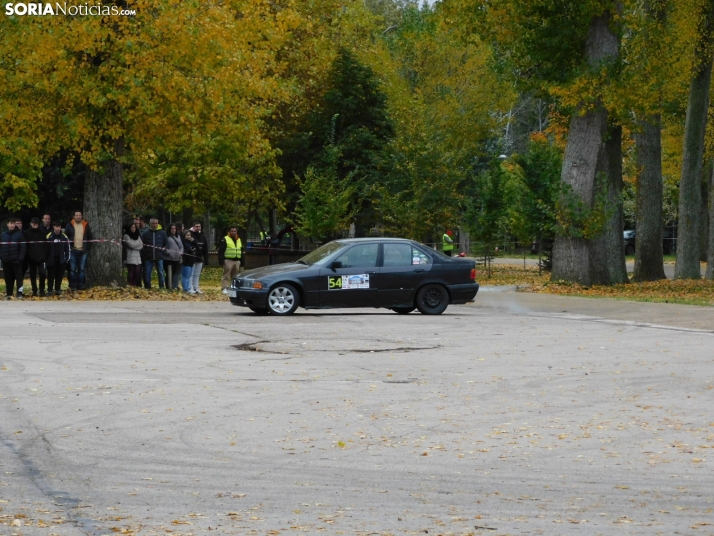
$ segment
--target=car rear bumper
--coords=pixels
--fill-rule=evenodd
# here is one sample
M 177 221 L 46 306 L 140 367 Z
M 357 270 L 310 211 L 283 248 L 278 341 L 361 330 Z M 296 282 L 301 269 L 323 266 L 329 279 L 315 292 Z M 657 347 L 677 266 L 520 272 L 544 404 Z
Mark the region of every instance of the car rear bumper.
M 260 289 L 238 288 L 230 287 L 228 290 L 231 304 L 237 306 L 241 306 L 267 309 L 268 299 L 268 289 Z M 232 296 L 234 292 L 236 296 Z
M 479 283 L 471 283 L 469 284 L 448 285 L 448 289 L 451 297 L 451 304 L 464 304 L 473 301 L 479 289 Z

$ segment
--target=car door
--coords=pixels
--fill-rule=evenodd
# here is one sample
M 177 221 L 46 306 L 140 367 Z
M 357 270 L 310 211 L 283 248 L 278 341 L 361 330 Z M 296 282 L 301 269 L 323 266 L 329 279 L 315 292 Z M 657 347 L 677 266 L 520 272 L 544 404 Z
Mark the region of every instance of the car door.
M 320 297 L 320 305 L 328 307 L 376 307 L 377 303 L 379 243 L 375 242 L 355 244 L 332 261 L 343 263 L 341 267 L 332 269 L 331 265 L 321 268 Z
M 409 243 L 383 243 L 383 259 L 379 277 L 378 304 L 382 307 L 405 306 L 414 305 L 414 294 L 420 282 L 432 268 L 431 258 L 424 252 Z

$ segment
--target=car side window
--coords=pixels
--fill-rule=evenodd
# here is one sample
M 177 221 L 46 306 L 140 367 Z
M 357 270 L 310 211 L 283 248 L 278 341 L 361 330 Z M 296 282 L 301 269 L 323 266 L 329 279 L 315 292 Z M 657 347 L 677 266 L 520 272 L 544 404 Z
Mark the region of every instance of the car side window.
M 409 244 L 392 244 L 388 243 L 384 245 L 384 254 L 383 267 L 408 266 L 412 264 L 412 246 Z
M 431 258 L 419 249 L 412 246 L 411 265 L 428 265 L 432 263 Z
M 342 262 L 342 267 L 345 268 L 376 267 L 377 263 L 379 244 L 375 243 L 370 244 L 363 244 L 354 246 L 338 257 L 335 261 Z

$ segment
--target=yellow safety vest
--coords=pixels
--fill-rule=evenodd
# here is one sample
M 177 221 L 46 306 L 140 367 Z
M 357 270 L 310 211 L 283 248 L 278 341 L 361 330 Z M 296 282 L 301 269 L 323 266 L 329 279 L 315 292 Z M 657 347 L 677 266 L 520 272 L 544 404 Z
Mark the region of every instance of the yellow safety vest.
M 240 238 L 237 238 L 237 241 L 234 242 L 230 235 L 225 237 L 227 247 L 224 254 L 224 258 L 228 260 L 235 260 L 241 258 L 241 254 L 242 244 Z
M 450 251 L 454 249 L 453 241 L 449 242 L 447 240 L 453 240 L 446 234 L 444 234 L 442 239 L 443 243 L 442 248 L 443 251 Z

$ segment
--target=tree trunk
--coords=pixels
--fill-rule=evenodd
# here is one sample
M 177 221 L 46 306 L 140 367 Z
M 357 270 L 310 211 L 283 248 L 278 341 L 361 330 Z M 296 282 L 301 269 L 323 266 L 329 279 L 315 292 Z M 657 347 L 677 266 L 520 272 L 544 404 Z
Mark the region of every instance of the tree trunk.
M 593 207 L 599 153 L 604 147 L 603 141 L 607 125 L 607 112 L 600 102 L 595 108 L 584 115 L 576 113 L 571 120 L 560 179 L 572 188 L 574 193 L 580 197 L 587 207 Z M 553 249 L 553 262 L 552 279 L 570 281 L 588 286 L 593 283 L 593 276 L 591 272 L 590 247 L 589 241 L 583 238 L 557 235 Z M 619 40 L 609 27 L 611 15 L 608 12 L 592 20 L 589 29 L 586 50 L 588 62 L 595 70 L 602 62 L 614 59 L 619 53 Z
M 622 175 L 622 126 L 618 125 L 611 129 L 604 148 L 607 155 L 607 192 L 608 200 L 607 205 L 612 212 L 606 224 L 603 234 L 605 248 L 604 255 L 607 260 L 608 280 L 605 284 L 621 284 L 629 282 L 626 266 L 623 231 L 624 227 L 623 201 L 622 194 L 624 186 Z
M 635 135 L 637 166 L 641 171 L 637 178 L 636 191 L 636 247 L 635 266 L 633 280 L 639 282 L 666 279 L 663 263 L 662 211 L 663 193 L 661 154 L 661 117 L 656 115 L 639 121 L 639 131 Z
M 95 239 L 112 240 L 109 242 L 93 243 L 87 258 L 86 272 L 87 278 L 87 286 L 121 286 L 125 284 L 122 273 L 122 249 L 121 245 L 122 233 L 123 179 L 123 166 L 119 159 L 123 153 L 123 138 L 115 142 L 115 158 L 107 162 L 98 170 L 89 170 L 85 180 L 84 199 L 84 218 L 88 221 Z
M 709 237 L 707 251 L 707 271 L 705 277 L 708 279 L 714 279 L 714 160 L 712 160 L 709 172 Z
M 691 83 L 685 125 L 682 167 L 679 196 L 677 255 L 675 270 L 675 279 L 700 279 L 700 237 L 701 179 L 712 67 L 712 47 L 710 42 L 714 18 L 714 0 L 709 0 L 705 9 L 703 27 L 696 50 L 695 66 Z

